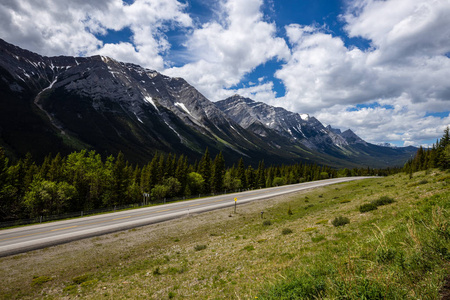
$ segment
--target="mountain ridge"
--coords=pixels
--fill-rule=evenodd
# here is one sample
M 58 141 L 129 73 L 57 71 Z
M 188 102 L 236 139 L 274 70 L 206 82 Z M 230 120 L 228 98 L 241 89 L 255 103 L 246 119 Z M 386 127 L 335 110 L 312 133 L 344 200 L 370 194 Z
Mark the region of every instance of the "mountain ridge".
M 38 157 L 43 157 L 53 151 L 68 152 L 85 148 L 98 150 L 101 154 L 114 154 L 121 151 L 135 163 L 146 162 L 155 152 L 182 154 L 197 160 L 207 147 L 214 153 L 223 152 L 226 157 L 235 160 L 241 157 L 254 164 L 263 159 L 270 163 L 314 162 L 339 167 L 355 167 L 361 165 L 384 166 L 401 161 L 407 156 L 401 151 L 393 152 L 385 156 L 376 153 L 379 149 L 372 149 L 372 154 L 350 147 L 349 140 L 365 142 L 354 134 L 338 134 L 326 128 L 314 117 L 304 117 L 281 108 L 276 108 L 247 99 L 245 111 L 241 110 L 248 115 L 240 119 L 231 113 L 223 110 L 223 102 L 211 102 L 185 80 L 181 78 L 172 78 L 155 71 L 133 64 L 120 62 L 104 56 L 80 57 L 59 56 L 55 57 L 45 57 L 0 40 L 0 94 L 1 98 L 0 145 L 6 149 L 9 155 L 20 157 L 29 152 Z M 254 105 L 260 105 L 263 113 L 255 114 Z M 360 162 L 355 162 L 355 155 L 361 157 Z M 235 95 L 235 101 L 246 99 Z M 393 158 L 390 162 L 380 161 Z M 371 160 L 374 155 L 373 163 L 367 164 Z

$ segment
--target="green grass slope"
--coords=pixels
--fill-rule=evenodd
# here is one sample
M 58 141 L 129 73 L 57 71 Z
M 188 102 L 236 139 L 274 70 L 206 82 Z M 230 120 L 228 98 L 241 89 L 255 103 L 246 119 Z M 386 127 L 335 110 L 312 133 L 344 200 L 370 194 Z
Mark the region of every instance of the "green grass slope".
M 89 239 L 0 259 L 0 275 L 3 280 L 0 298 L 25 299 L 47 298 L 120 299 L 302 299 L 440 299 L 440 291 L 450 270 L 450 174 L 437 171 L 414 173 L 411 179 L 405 174 L 341 184 L 238 206 L 236 214 L 229 208 L 114 234 Z M 363 213 L 359 207 L 371 203 L 377 208 Z

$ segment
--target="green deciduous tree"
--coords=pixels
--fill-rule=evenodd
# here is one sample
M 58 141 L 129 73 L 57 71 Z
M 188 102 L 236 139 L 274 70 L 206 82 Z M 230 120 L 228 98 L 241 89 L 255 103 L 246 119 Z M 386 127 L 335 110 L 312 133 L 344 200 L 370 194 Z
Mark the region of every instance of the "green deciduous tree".
M 58 183 L 41 179 L 41 176 L 37 176 L 32 183 L 29 191 L 25 194 L 24 201 L 25 206 L 30 212 L 31 216 L 34 216 L 57 214 L 63 213 L 68 206 L 70 201 L 76 196 L 76 191 L 74 187 L 66 182 L 62 182 Z
M 152 188 L 151 193 L 152 199 L 161 200 L 165 198 L 169 192 L 169 187 L 165 185 L 161 184 L 157 184 Z
M 181 184 L 177 179 L 173 177 L 169 177 L 164 179 L 163 184 L 164 186 L 168 187 L 168 191 L 166 195 L 166 197 L 173 197 L 178 196 L 180 191 L 181 191 Z
M 275 177 L 273 180 L 272 186 L 281 186 L 285 184 L 285 182 L 283 178 L 281 177 Z
M 225 189 L 231 191 L 229 190 L 234 191 L 241 188 L 242 186 L 241 180 L 232 176 L 232 172 L 227 170 L 224 176 L 224 187 Z
M 191 194 L 193 195 L 197 195 L 201 193 L 204 184 L 204 180 L 201 174 L 200 174 L 196 172 L 192 172 L 187 175 L 187 185 Z

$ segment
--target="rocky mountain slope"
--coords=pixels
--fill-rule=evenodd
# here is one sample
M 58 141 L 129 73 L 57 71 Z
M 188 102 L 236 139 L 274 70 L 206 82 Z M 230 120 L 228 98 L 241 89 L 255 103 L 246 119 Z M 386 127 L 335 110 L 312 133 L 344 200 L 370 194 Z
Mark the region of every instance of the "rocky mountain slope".
M 394 157 L 403 157 L 409 153 L 417 151 L 414 147 L 400 148 L 393 152 L 391 147 L 384 147 L 371 144 L 364 141 L 350 129 L 343 132 L 330 126 L 324 127 L 320 121 L 313 117 L 306 114 L 300 114 L 291 112 L 279 107 L 274 107 L 261 102 L 256 102 L 251 99 L 242 97 L 237 94 L 224 100 L 216 102 L 216 105 L 229 117 L 238 123 L 244 128 L 264 138 L 267 136 L 269 131 L 274 131 L 278 134 L 289 139 L 294 144 L 300 144 L 314 151 L 335 157 L 352 159 L 363 165 L 370 156 L 374 161 L 378 160 L 379 164 L 383 164 L 383 159 L 385 164 L 394 163 Z
M 250 130 L 261 137 L 265 137 L 269 129 L 274 130 L 279 134 L 290 139 L 293 143 L 298 142 L 313 150 L 321 150 L 326 151 L 327 148 L 334 147 L 345 146 L 349 144 L 345 138 L 341 135 L 340 130 L 336 131 L 330 127 L 325 128 L 317 119 L 306 114 L 302 115 L 288 111 L 280 107 L 274 107 L 261 102 L 256 102 L 250 99 L 237 95 L 215 103 L 228 116 L 245 128 Z
M 349 133 L 338 133 L 326 128 L 316 118 L 303 116 L 237 96 L 218 103 L 211 102 L 183 79 L 167 77 L 155 71 L 100 56 L 86 57 L 43 57 L 0 40 L 0 144 L 11 157 L 22 157 L 28 152 L 40 159 L 49 153 L 66 152 L 83 149 L 94 149 L 103 155 L 116 154 L 121 150 L 132 162 L 145 163 L 157 152 L 183 154 L 193 160 L 197 159 L 207 147 L 213 155 L 221 150 L 230 161 L 243 157 L 249 164 L 264 159 L 269 163 L 291 163 L 301 161 L 315 162 L 340 167 L 344 166 L 353 167 L 361 165 L 384 166 L 394 163 L 402 163 L 407 158 L 401 150 L 388 148 L 394 152 L 380 155 L 377 151 L 369 153 L 349 148 L 357 139 L 362 146 L 368 144 Z

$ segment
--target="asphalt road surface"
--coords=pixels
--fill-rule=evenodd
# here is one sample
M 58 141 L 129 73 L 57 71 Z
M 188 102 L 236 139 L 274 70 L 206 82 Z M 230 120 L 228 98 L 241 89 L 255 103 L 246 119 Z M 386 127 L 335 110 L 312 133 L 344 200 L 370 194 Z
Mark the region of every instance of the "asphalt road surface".
M 237 198 L 237 206 L 244 203 L 277 196 L 298 191 L 344 182 L 363 179 L 372 177 L 349 177 L 347 178 L 338 178 L 304 183 L 242 192 L 174 203 L 112 213 L 41 224 L 10 229 L 0 230 L 0 257 L 16 254 L 81 239 L 133 228 L 176 218 L 188 215 L 228 207 L 236 205 L 234 199 Z

